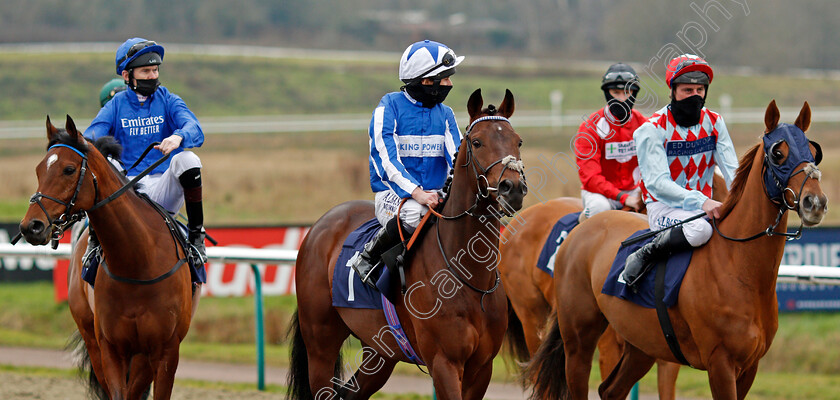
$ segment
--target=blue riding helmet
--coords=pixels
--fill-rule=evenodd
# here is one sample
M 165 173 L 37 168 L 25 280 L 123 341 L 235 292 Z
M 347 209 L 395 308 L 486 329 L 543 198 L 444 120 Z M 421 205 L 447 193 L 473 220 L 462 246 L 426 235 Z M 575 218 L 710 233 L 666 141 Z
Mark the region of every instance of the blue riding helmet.
M 782 200 L 785 188 L 798 165 L 804 162 L 819 164 L 822 158 L 821 148 L 816 142 L 808 140 L 803 131 L 794 125 L 782 123 L 773 130 L 763 136 L 763 145 L 765 156 L 764 186 L 771 200 Z M 777 164 L 772 158 L 772 151 L 783 142 L 787 142 L 789 150 L 787 157 L 783 163 Z M 814 144 L 817 153 L 815 157 L 811 152 L 809 144 Z
M 149 60 L 148 65 L 159 65 L 164 57 L 164 48 L 156 42 L 137 37 L 126 40 L 117 50 L 115 60 L 117 75 L 121 75 L 122 71 L 128 69 L 130 64 L 145 54 L 152 53 L 157 53 L 160 58 L 156 60 Z

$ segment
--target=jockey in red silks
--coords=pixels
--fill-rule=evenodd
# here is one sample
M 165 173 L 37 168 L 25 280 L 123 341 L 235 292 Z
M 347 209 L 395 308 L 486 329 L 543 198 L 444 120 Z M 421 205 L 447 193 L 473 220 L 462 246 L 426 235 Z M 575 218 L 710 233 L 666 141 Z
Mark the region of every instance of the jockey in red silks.
M 627 206 L 637 211 L 643 207 L 639 187 L 640 180 L 633 133 L 646 119 L 641 113 L 633 109 L 634 103 L 640 89 L 638 76 L 631 66 L 621 63 L 617 63 L 610 66 L 603 77 L 601 87 L 606 99 L 606 106 L 592 114 L 582 123 L 573 143 L 579 175 L 582 184 L 581 193 L 584 209 L 580 216 L 581 221 L 603 211 L 620 208 Z

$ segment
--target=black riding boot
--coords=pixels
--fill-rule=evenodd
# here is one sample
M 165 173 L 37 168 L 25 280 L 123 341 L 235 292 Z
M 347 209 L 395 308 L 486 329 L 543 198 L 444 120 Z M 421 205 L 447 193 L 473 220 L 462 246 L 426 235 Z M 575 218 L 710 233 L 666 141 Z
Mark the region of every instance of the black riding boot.
M 198 255 L 201 259 L 201 263 L 203 264 L 207 262 L 206 250 L 205 243 L 206 234 L 204 228 L 201 226 L 195 227 L 197 228 L 190 227 L 188 235 L 188 240 L 190 244 L 195 248 L 198 253 Z
M 373 288 L 376 288 L 376 283 L 379 273 L 375 273 L 376 267 L 382 264 L 380 259 L 383 253 L 396 245 L 400 242 L 399 231 L 399 217 L 394 217 L 385 224 L 375 235 L 371 241 L 365 244 L 364 249 L 354 261 L 352 266 L 363 282 Z
M 621 277 L 629 288 L 637 293 L 640 279 L 648 269 L 657 262 L 668 257 L 672 254 L 687 250 L 692 247 L 685 237 L 682 226 L 681 225 L 665 231 L 657 235 L 653 240 L 631 254 L 627 258 L 624 270 Z
M 199 168 L 192 168 L 187 170 L 178 178 L 184 190 L 185 206 L 188 223 L 188 241 L 196 250 L 200 259 L 200 263 L 203 264 L 207 262 L 205 243 L 206 234 L 203 225 L 202 184 L 200 170 Z
M 89 227 L 89 235 L 86 249 L 84 254 L 82 258 L 82 263 L 84 267 L 91 268 L 96 268 L 99 263 L 99 257 L 96 253 L 99 251 L 100 245 L 96 234 L 92 227 Z

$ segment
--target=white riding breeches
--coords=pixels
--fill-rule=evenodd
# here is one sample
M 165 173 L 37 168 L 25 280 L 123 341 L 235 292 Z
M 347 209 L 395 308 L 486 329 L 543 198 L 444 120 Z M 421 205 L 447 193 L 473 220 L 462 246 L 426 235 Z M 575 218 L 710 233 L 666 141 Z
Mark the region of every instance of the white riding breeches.
M 395 216 L 402 200 L 397 194 L 389 190 L 375 193 L 375 214 L 382 227 Z M 428 207 L 422 205 L 410 197 L 403 205 L 400 211 L 400 220 L 406 225 L 416 228 L 422 218 L 428 211 Z
M 581 197 L 584 209 L 583 213 L 587 219 L 597 214 L 609 210 L 621 209 L 623 206 L 621 202 L 611 199 L 606 198 L 604 195 L 597 193 L 581 190 Z
M 147 175 L 138 182 L 141 186 L 138 190 L 146 195 L 172 213 L 177 213 L 184 203 L 184 191 L 179 180 L 180 176 L 189 169 L 202 167 L 199 157 L 194 153 L 190 151 L 184 151 L 173 156 L 168 169 L 161 174 Z M 130 176 L 129 179 L 134 178 Z
M 674 208 L 666 205 L 660 202 L 651 202 L 647 204 L 647 212 L 649 220 L 650 229 L 655 231 L 665 228 L 702 212 L 702 210 L 688 211 L 678 208 Z M 706 243 L 712 237 L 713 229 L 710 223 L 705 218 L 700 218 L 682 225 L 685 237 L 689 244 L 694 247 L 698 247 Z

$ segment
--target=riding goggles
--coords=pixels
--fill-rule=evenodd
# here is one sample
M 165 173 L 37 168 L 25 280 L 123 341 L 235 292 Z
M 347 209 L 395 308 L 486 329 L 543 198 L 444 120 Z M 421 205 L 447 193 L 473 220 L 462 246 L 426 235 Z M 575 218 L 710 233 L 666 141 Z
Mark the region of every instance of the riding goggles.
M 139 42 L 131 46 L 127 52 L 125 56 L 120 59 L 120 64 L 126 60 L 132 57 L 136 54 L 141 50 L 151 46 L 155 46 L 158 44 L 154 41 L 148 40 L 147 41 Z

